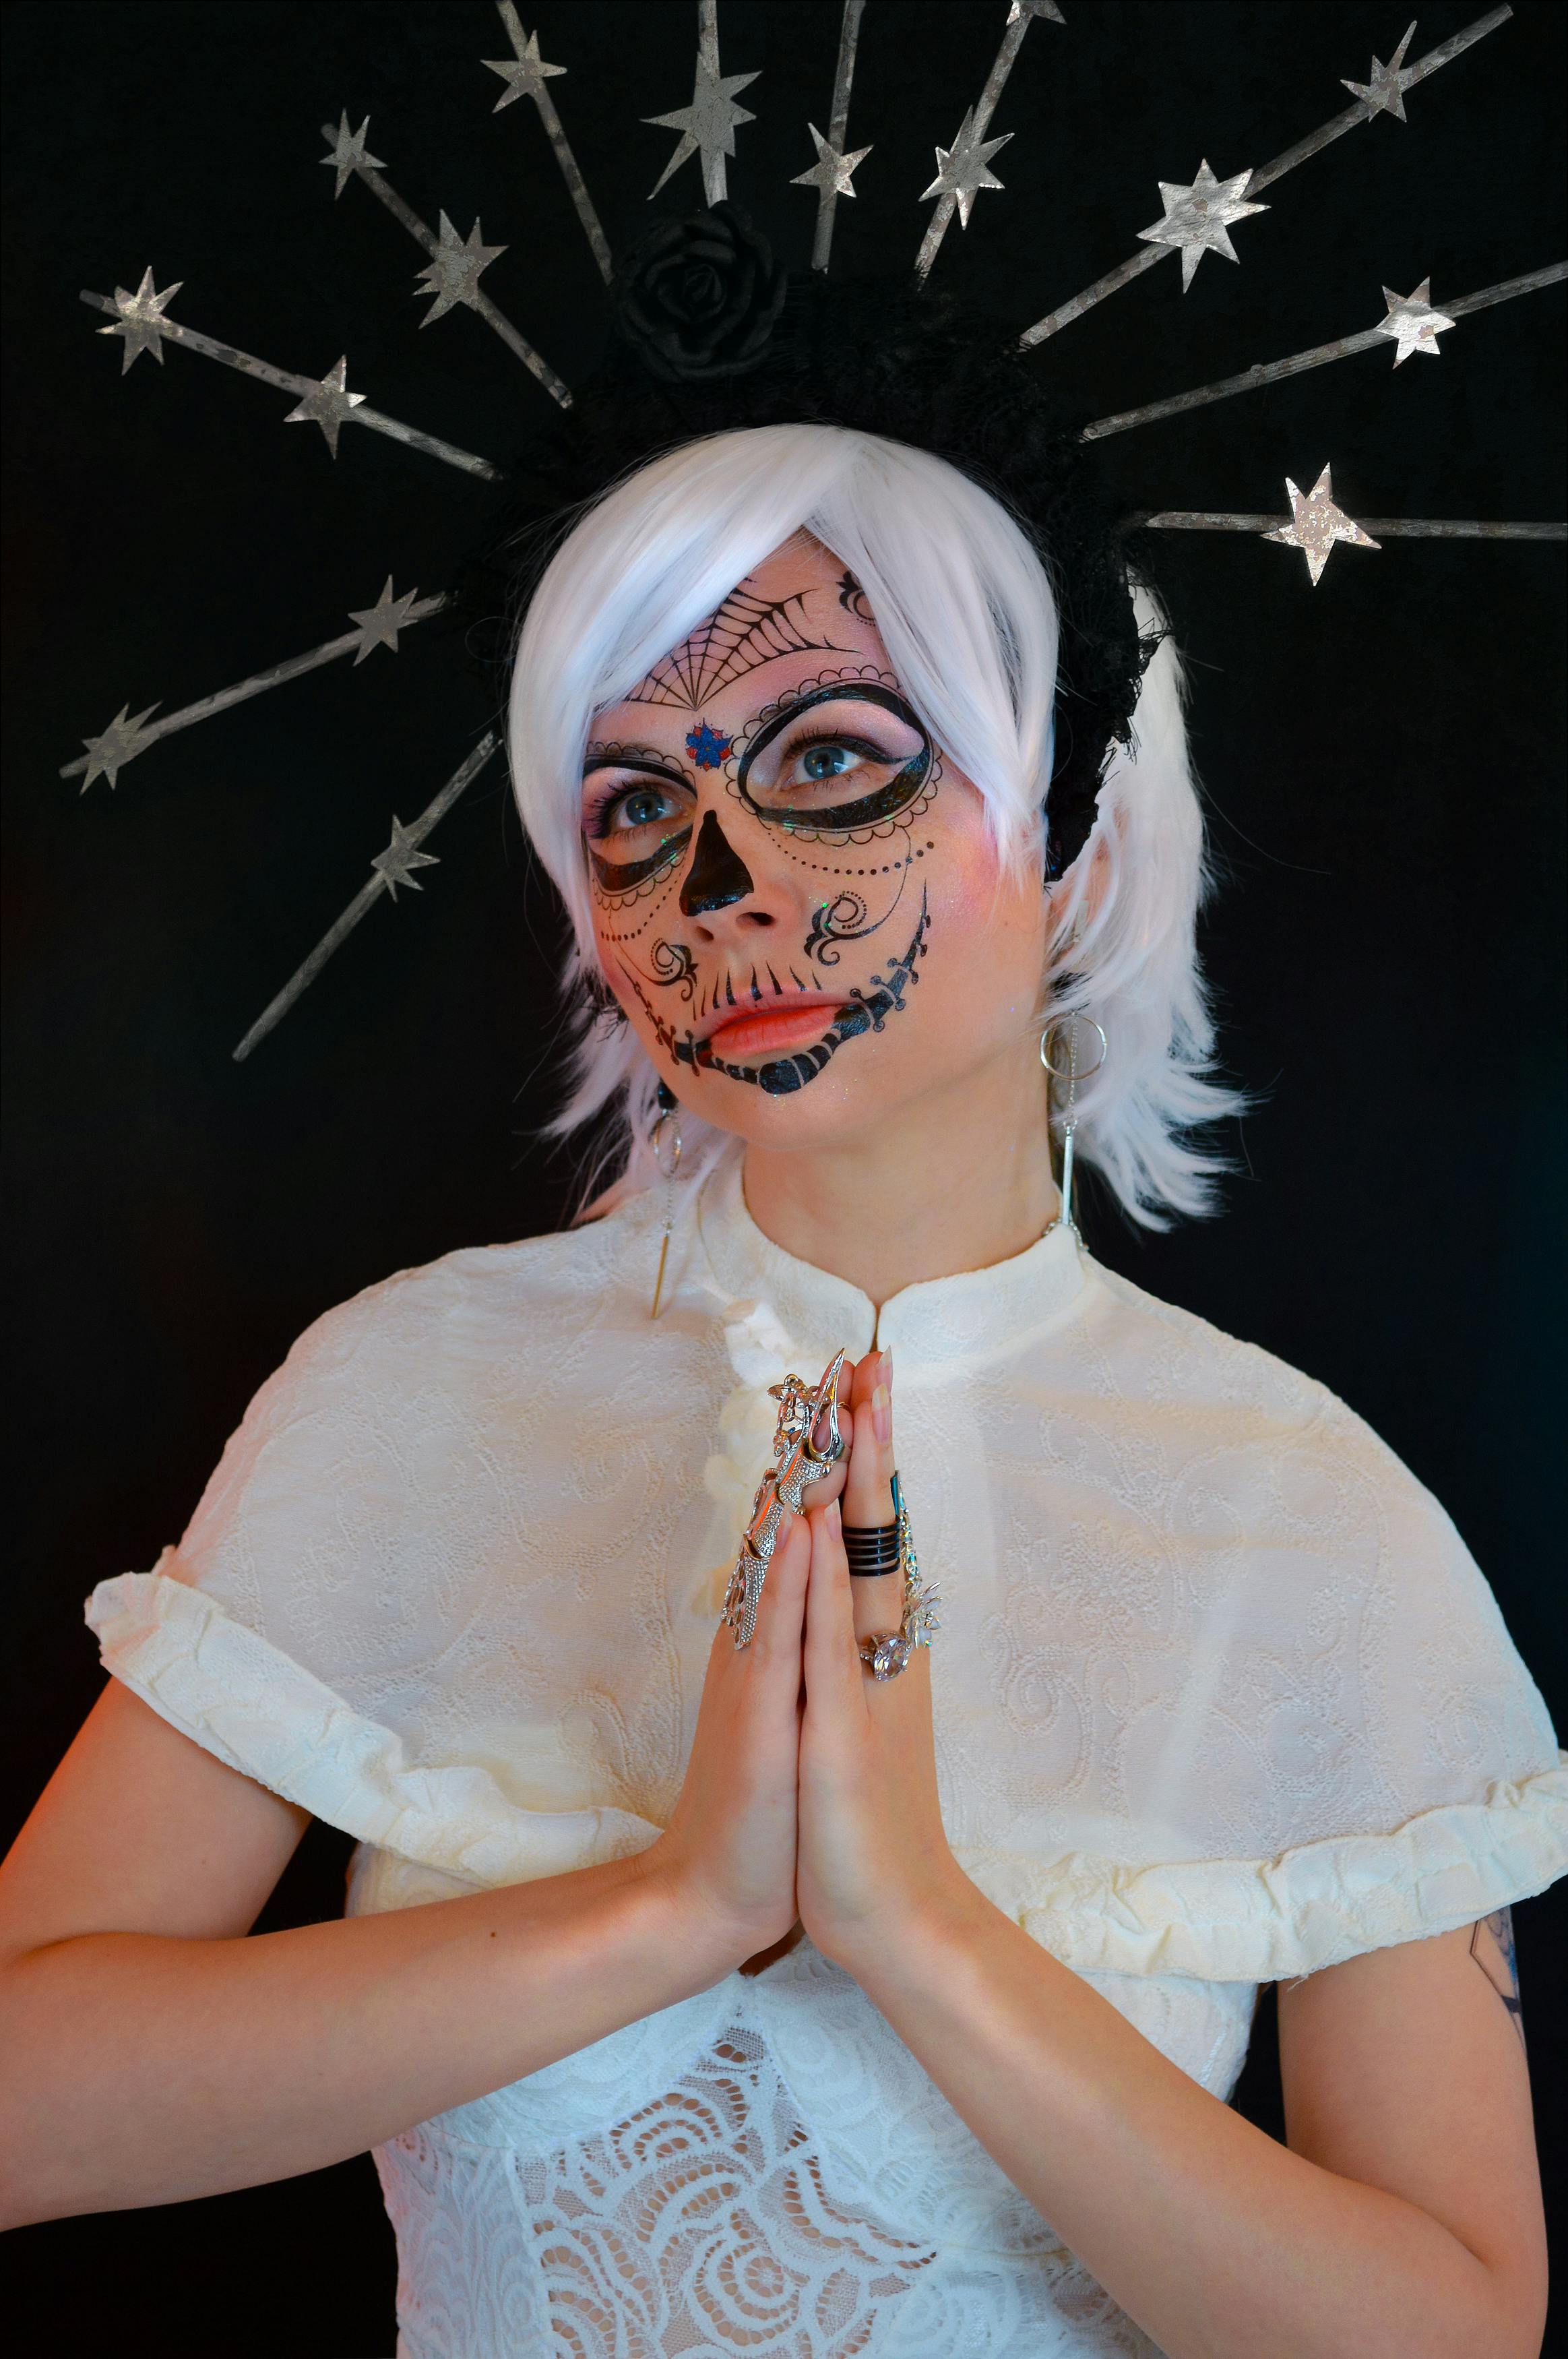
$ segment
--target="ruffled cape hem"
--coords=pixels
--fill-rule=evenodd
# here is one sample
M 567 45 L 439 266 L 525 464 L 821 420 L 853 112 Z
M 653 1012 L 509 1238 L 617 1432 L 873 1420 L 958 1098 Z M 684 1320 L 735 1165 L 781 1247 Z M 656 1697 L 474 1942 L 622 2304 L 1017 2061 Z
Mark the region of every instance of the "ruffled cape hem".
M 1541 1890 L 1568 1870 L 1568 1754 L 1557 1765 L 1519 1781 L 1495 1780 L 1481 1800 L 1439 1805 L 1383 1833 L 1334 1835 L 1261 1859 L 1182 1860 L 1134 1868 L 1079 1852 L 1039 1859 L 990 1848 L 957 1848 L 957 1860 L 978 1888 L 1074 1971 L 1257 1983 L 1294 1977 L 1379 1948 L 1442 1933 Z M 106 1668 L 163 1718 L 229 1766 L 362 1843 L 478 1888 L 526 1881 L 634 1854 L 658 1838 L 657 1825 L 613 1807 L 548 1812 L 516 1805 L 481 1766 L 423 1767 L 409 1761 L 401 1737 L 351 1707 L 324 1683 L 186 1582 L 157 1570 L 101 1582 L 84 1608 Z

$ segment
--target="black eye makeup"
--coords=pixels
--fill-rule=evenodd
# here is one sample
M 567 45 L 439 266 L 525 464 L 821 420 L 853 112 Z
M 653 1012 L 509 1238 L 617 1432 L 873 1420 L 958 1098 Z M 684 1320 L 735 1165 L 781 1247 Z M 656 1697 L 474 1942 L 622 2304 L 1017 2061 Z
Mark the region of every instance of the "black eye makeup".
M 583 828 L 592 870 L 602 889 L 611 894 L 630 891 L 678 858 L 690 840 L 697 799 L 689 783 L 652 758 L 628 749 L 607 747 L 592 753 L 585 775 Z
M 894 690 L 866 682 L 827 684 L 771 718 L 746 748 L 738 766 L 735 784 L 740 798 L 759 818 L 787 830 L 834 833 L 878 824 L 896 816 L 916 799 L 929 778 L 934 757 L 930 736 L 904 698 Z

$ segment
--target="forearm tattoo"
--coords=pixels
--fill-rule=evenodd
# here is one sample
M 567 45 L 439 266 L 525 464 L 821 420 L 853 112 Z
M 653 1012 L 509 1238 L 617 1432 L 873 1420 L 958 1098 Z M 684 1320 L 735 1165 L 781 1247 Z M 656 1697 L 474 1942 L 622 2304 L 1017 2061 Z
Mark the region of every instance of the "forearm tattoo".
M 1511 2017 L 1523 2047 L 1525 2041 L 1510 1908 L 1505 1907 L 1476 1921 L 1472 1931 L 1469 1953 L 1491 1983 Z

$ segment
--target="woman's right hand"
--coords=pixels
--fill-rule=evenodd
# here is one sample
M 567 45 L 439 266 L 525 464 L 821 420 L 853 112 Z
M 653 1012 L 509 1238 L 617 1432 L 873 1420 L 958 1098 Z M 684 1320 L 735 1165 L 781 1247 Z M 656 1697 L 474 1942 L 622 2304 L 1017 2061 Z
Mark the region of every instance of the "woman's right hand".
M 712 1943 L 727 1972 L 782 1940 L 795 1923 L 796 1792 L 802 1687 L 802 1639 L 811 1543 L 805 1517 L 786 1510 L 760 1600 L 754 1633 L 747 1647 L 737 1648 L 732 1630 L 720 1622 L 710 1650 L 694 1741 L 681 1793 L 666 1830 L 642 1857 L 650 1874 L 665 1879 L 699 1943 Z M 820 1490 L 836 1493 L 842 1479 L 837 1468 Z

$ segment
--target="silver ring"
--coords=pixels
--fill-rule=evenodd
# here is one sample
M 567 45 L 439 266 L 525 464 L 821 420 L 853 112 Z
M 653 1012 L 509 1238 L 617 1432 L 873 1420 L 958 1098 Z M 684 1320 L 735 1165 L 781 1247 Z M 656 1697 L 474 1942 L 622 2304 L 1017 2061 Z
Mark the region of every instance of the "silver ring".
M 651 1128 L 648 1136 L 649 1150 L 661 1178 L 673 1182 L 680 1168 L 683 1143 L 676 1109 L 672 1108 L 660 1114 Z M 666 1126 L 674 1123 L 672 1158 L 668 1169 L 665 1168 L 662 1151 Z
M 900 1630 L 878 1634 L 859 1642 L 857 1651 L 862 1664 L 880 1683 L 899 1676 L 907 1666 L 914 1654 L 914 1642 Z
M 1086 1080 L 1099 1070 L 1108 1050 L 1105 1030 L 1093 1019 L 1075 1010 L 1047 1025 L 1042 1032 L 1039 1053 L 1043 1067 L 1053 1079 L 1069 1083 Z M 1068 1065 L 1065 1069 L 1054 1064 L 1047 1053 L 1047 1043 L 1057 1029 L 1068 1026 L 1074 1027 L 1073 1044 L 1068 1052 Z M 1077 1053 L 1077 1029 L 1080 1026 L 1094 1034 L 1098 1041 L 1098 1051 L 1091 1061 L 1081 1061 Z

